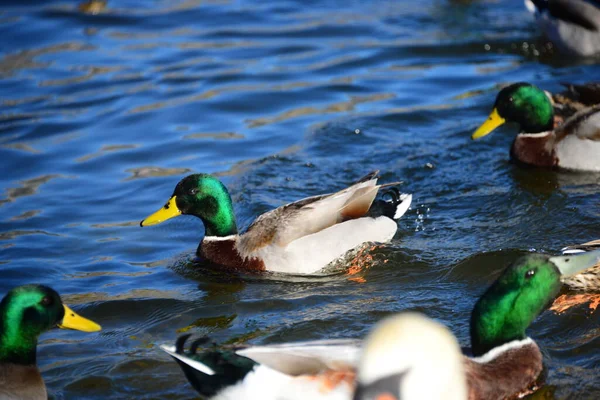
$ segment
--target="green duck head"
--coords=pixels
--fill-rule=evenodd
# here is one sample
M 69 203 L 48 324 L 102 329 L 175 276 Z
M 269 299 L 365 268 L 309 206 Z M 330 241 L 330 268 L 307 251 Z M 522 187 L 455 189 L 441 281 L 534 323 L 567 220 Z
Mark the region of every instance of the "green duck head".
M 507 122 L 512 122 L 518 124 L 521 132 L 530 133 L 535 133 L 551 131 L 554 125 L 554 112 L 552 103 L 544 91 L 533 85 L 521 82 L 513 84 L 504 88 L 498 93 L 494 107 L 488 118 L 472 135 L 472 139 L 477 139 L 487 135 L 501 125 Z
M 171 197 L 163 207 L 139 223 L 143 227 L 158 224 L 182 214 L 195 216 L 201 219 L 205 226 L 207 236 L 217 236 L 222 237 L 238 233 L 231 198 L 227 189 L 216 177 L 208 174 L 194 174 L 186 177 L 178 183 Z
M 535 319 L 555 298 L 561 287 L 561 277 L 575 275 L 595 265 L 600 259 L 600 250 L 583 254 L 553 257 L 537 254 L 530 254 L 519 259 L 506 269 L 503 273 L 481 297 L 477 302 L 472 313 L 470 327 L 472 349 L 475 356 L 479 356 L 496 347 L 512 341 L 525 339 L 525 331 Z
M 23 285 L 9 291 L 0 303 L 0 363 L 10 363 L 26 365 L 36 364 L 36 349 L 38 338 L 41 334 L 55 327 L 78 330 L 86 332 L 100 331 L 101 327 L 97 324 L 78 315 L 63 303 L 58 293 L 49 287 L 38 285 Z

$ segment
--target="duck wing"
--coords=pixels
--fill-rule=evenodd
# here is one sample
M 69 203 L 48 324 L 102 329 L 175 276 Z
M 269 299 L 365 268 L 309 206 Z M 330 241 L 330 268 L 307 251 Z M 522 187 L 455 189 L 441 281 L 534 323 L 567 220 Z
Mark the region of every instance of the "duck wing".
M 578 84 L 574 84 L 562 82 L 561 85 L 565 87 L 566 89 L 560 93 L 553 94 L 551 95 L 556 115 L 559 116 L 562 121 L 566 120 L 578 112 L 594 106 L 600 104 L 600 83 L 590 82 L 592 83 Z
M 577 245 L 572 245 L 564 247 L 561 251 L 564 254 L 574 254 L 592 251 L 600 249 L 600 239 L 594 240 L 583 244 Z
M 600 103 L 591 107 L 585 108 L 577 112 L 564 121 L 564 123 L 555 129 L 556 142 L 560 141 L 569 135 L 575 135 L 580 139 L 586 139 L 594 141 L 600 141 Z
M 362 341 L 357 339 L 339 339 L 337 340 L 323 340 L 273 345 L 248 347 L 237 351 L 237 354 L 252 360 L 257 363 L 291 376 L 308 375 L 315 375 L 325 370 L 341 370 L 354 369 L 358 363 Z
M 586 106 L 591 106 L 595 105 L 600 104 L 600 83 L 594 82 L 588 82 L 590 83 L 581 84 L 561 83 L 566 89 L 562 94 L 568 97 L 573 100 L 581 103 Z
M 349 187 L 335 193 L 315 196 L 307 198 L 285 205 L 259 216 L 239 239 L 238 248 L 241 254 L 249 254 L 267 245 L 274 244 L 284 247 L 296 239 L 321 231 L 338 223 L 348 220 L 362 217 L 367 214 L 380 188 L 400 184 L 398 182 L 382 185 L 377 185 L 378 171 L 373 171 Z

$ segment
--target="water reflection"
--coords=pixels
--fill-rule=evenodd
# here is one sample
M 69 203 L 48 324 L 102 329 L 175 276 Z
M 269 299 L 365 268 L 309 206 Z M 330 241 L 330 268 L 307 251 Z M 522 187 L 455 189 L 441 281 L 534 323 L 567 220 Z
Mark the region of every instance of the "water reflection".
M 145 178 L 158 177 L 182 175 L 192 171 L 188 168 L 167 168 L 152 166 L 141 167 L 128 169 L 125 171 L 128 172 L 132 175 L 124 180 L 126 181 Z
M 380 101 L 393 98 L 395 94 L 389 93 L 382 93 L 366 96 L 353 96 L 347 101 L 335 103 L 322 108 L 309 107 L 305 107 L 288 110 L 281 114 L 276 116 L 250 120 L 247 121 L 249 128 L 254 128 L 269 124 L 278 123 L 291 119 L 309 115 L 315 115 L 333 113 L 339 113 L 353 111 L 356 105 L 364 103 Z
M 90 1 L 83 2 L 79 4 L 78 9 L 82 12 L 94 15 L 98 14 L 106 10 L 107 2 L 106 0 L 88 0 Z
M 100 157 L 108 153 L 137 148 L 140 145 L 132 144 L 121 144 L 117 145 L 106 145 L 101 148 L 98 152 L 86 155 L 80 157 L 75 160 L 77 162 L 85 162 L 90 160 L 94 158 Z
M 36 61 L 36 59 L 44 55 L 61 53 L 66 52 L 72 52 L 89 51 L 94 49 L 94 47 L 83 43 L 75 42 L 66 42 L 36 49 L 24 50 L 9 54 L 4 55 L 0 60 L 0 76 L 5 78 L 10 76 L 21 70 L 28 69 L 39 69 L 50 66 L 50 62 L 46 61 Z
M 541 41 L 520 1 L 480 0 L 461 5 L 447 0 L 354 2 L 341 6 L 334 2 L 254 2 L 162 0 L 151 3 L 96 1 L 104 7 L 95 14 L 91 2 L 16 3 L 1 10 L 0 21 L 5 45 L 0 60 L 0 157 L 4 162 L 1 243 L 0 294 L 16 285 L 35 281 L 56 286 L 67 299 L 106 328 L 99 336 L 76 337 L 58 329 L 47 334 L 39 349 L 43 372 L 53 398 L 178 398 L 194 396 L 177 366 L 154 346 L 173 342 L 179 329 L 229 342 L 261 343 L 363 335 L 380 317 L 405 309 L 420 310 L 448 324 L 463 343 L 468 343 L 468 316 L 477 297 L 509 261 L 532 249 L 554 252 L 564 245 L 600 238 L 599 178 L 595 175 L 524 169 L 508 162 L 509 138 L 499 135 L 474 147 L 468 136 L 487 113 L 499 84 L 527 80 L 552 90 L 561 81 L 581 81 L 598 75 L 592 62 L 560 59 Z M 168 193 L 179 178 L 193 171 L 216 173 L 230 189 L 241 228 L 248 225 L 256 216 L 286 202 L 345 186 L 363 172 L 380 168 L 386 178 L 406 181 L 403 188 L 415 194 L 415 208 L 399 224 L 399 233 L 388 247 L 374 251 L 371 267 L 350 279 L 339 271 L 326 277 L 252 276 L 238 275 L 194 261 L 195 247 L 201 235 L 199 222 L 190 217 L 146 231 L 139 228 L 138 208 L 156 201 L 155 193 Z M 550 381 L 558 398 L 574 397 L 579 390 L 595 398 L 600 391 L 590 382 L 599 358 L 593 348 L 596 321 L 579 308 L 569 315 L 543 316 L 529 331 L 549 354 Z
M 0 240 L 9 240 L 17 238 L 22 236 L 37 235 L 58 236 L 62 236 L 59 234 L 45 231 L 41 230 L 14 230 L 12 231 L 0 232 Z
M 93 302 L 115 302 L 111 307 L 112 308 L 116 307 L 118 301 L 139 299 L 174 299 L 182 297 L 177 291 L 169 291 L 154 289 L 136 289 L 123 293 L 114 295 L 107 292 L 101 292 L 89 291 L 85 293 L 70 294 L 62 296 L 65 302 L 69 304 L 87 304 Z M 121 275 L 132 277 L 141 275 L 130 275 Z M 80 275 L 75 278 L 85 278 L 84 276 Z M 98 275 L 90 275 L 87 277 L 94 276 L 100 276 Z
M 39 214 L 42 211 L 40 210 L 28 210 L 30 211 L 26 211 L 19 215 L 15 216 L 10 219 L 11 221 L 22 220 L 32 218 Z
M 4 199 L 0 199 L 0 204 L 15 201 L 17 198 L 35 195 L 38 191 L 41 186 L 49 182 L 54 179 L 59 178 L 65 178 L 67 177 L 59 174 L 48 174 L 25 180 L 20 182 L 21 186 L 7 189 L 7 197 Z
M 245 137 L 244 135 L 233 132 L 215 132 L 213 133 L 208 132 L 204 133 L 198 133 L 188 134 L 182 137 L 184 139 L 208 139 L 223 140 L 240 139 L 244 139 Z

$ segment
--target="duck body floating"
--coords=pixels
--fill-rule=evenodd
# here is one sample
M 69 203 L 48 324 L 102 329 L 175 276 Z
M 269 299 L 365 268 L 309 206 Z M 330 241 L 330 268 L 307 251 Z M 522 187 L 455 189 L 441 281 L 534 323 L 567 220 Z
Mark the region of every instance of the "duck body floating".
M 414 364 L 421 353 L 424 360 L 429 355 L 413 342 L 421 340 L 430 345 L 441 358 L 458 350 L 445 341 L 444 350 L 437 348 L 439 344 L 429 339 L 426 332 L 415 328 L 408 334 L 401 335 L 390 330 L 380 336 L 375 347 L 353 339 L 331 340 L 225 349 L 217 346 L 198 350 L 206 339 L 194 342 L 187 352 L 184 348 L 187 336 L 179 337 L 176 346 L 160 346 L 177 361 L 192 385 L 203 398 L 227 400 L 236 398 L 293 400 L 310 398 L 321 399 L 361 399 L 364 384 L 376 382 L 378 387 L 388 387 L 388 392 L 399 385 L 402 373 L 409 379 Z M 536 343 L 525 334 L 526 329 L 557 295 L 561 288 L 561 279 L 575 275 L 600 262 L 600 250 L 583 254 L 551 257 L 532 253 L 519 259 L 509 267 L 478 300 L 471 315 L 470 330 L 473 357 L 460 355 L 460 362 L 452 378 L 458 389 L 456 399 L 491 400 L 520 398 L 537 390 L 541 386 L 542 354 Z M 432 394 L 430 385 L 439 378 L 434 374 L 420 383 L 421 397 L 414 391 L 410 397 L 395 397 L 409 400 L 421 398 L 436 399 L 447 399 L 450 392 Z M 323 382 L 315 377 L 336 375 L 335 384 L 324 391 Z M 366 360 L 383 360 L 368 363 L 369 373 L 366 379 L 362 369 L 367 368 Z M 459 391 L 462 380 L 466 381 L 465 392 Z M 400 345 L 406 341 L 414 352 Z M 440 373 L 440 380 L 448 378 Z M 358 370 L 358 381 L 354 376 Z
M 564 52 L 581 57 L 587 57 L 600 54 L 600 2 L 596 0 L 525 0 L 525 7 L 534 14 L 537 24 L 544 35 Z
M 408 194 L 400 194 L 396 187 L 388 191 L 389 200 L 374 200 L 382 187 L 396 186 L 399 182 L 382 185 L 377 185 L 378 170 L 366 176 L 351 186 L 336 193 L 314 196 L 281 206 L 258 217 L 243 234 L 238 234 L 231 198 L 226 188 L 216 177 L 206 174 L 193 174 L 180 181 L 165 206 L 141 222 L 141 227 L 157 224 L 182 214 L 194 215 L 204 221 L 205 235 L 197 250 L 198 256 L 211 262 L 240 271 L 255 272 L 266 271 L 295 274 L 314 274 L 347 252 L 367 242 L 389 242 L 397 231 L 397 221 L 410 207 L 412 196 Z
M 554 167 L 575 170 L 600 172 L 600 85 L 594 83 L 583 85 L 567 85 L 568 91 L 562 94 L 551 95 L 531 84 L 522 82 L 510 85 L 502 89 L 497 96 L 494 107 L 488 118 L 472 135 L 472 139 L 477 139 L 487 135 L 505 123 L 511 122 L 519 125 L 520 130 L 511 147 L 511 158 L 525 164 L 541 167 Z
M 231 400 L 235 399 L 322 400 L 349 400 L 398 399 L 409 400 L 426 399 L 463 400 L 467 398 L 467 382 L 461 349 L 454 335 L 443 325 L 417 313 L 406 312 L 383 319 L 375 326 L 364 342 L 349 340 L 319 341 L 251 348 L 235 351 L 231 350 L 221 351 L 215 350 L 187 356 L 183 352 L 184 342 L 190 335 L 183 336 L 179 339 L 176 348 L 161 347 L 177 360 L 195 389 L 206 399 Z M 251 360 L 255 356 L 260 359 L 267 359 L 269 367 Z M 318 375 L 329 368 L 331 373 Z M 192 349 L 199 344 L 194 342 Z M 359 368 L 354 372 L 355 364 Z
M 101 327 L 97 324 L 78 315 L 63 303 L 58 293 L 49 287 L 38 285 L 25 285 L 13 289 L 0 301 L 0 399 L 7 400 L 47 400 L 48 397 L 44 381 L 37 366 L 36 357 L 36 350 L 39 335 L 55 327 L 78 330 L 88 332 L 100 331 Z

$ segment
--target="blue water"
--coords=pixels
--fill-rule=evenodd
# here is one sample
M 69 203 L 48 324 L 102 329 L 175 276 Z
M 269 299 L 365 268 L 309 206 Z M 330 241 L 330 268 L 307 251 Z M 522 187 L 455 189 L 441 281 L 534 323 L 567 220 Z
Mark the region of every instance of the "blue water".
M 54 399 L 182 399 L 196 396 L 175 363 L 157 348 L 185 331 L 223 341 L 262 343 L 365 335 L 370 326 L 385 315 L 407 309 L 417 309 L 448 324 L 464 345 L 468 345 L 468 319 L 475 300 L 511 260 L 528 250 L 555 252 L 563 246 L 600 238 L 599 175 L 527 169 L 508 163 L 508 149 L 515 132 L 509 127 L 473 143 L 469 134 L 486 118 L 500 84 L 526 80 L 549 90 L 560 90 L 559 82 L 583 82 L 600 78 L 598 65 L 560 57 L 539 36 L 521 1 L 280 1 L 268 2 L 173 0 L 139 2 L 110 0 L 97 16 L 80 11 L 76 2 L 13 1 L 0 5 L 0 158 L 2 165 L 0 211 L 0 295 L 17 285 L 31 283 L 51 284 L 75 310 L 103 325 L 99 334 L 54 330 L 42 336 L 37 360 Z M 376 250 L 372 267 L 362 274 L 364 284 L 339 276 L 324 278 L 249 278 L 198 268 L 191 261 L 204 229 L 199 220 L 186 216 L 142 230 L 138 222 L 166 202 L 178 180 L 192 171 L 217 174 L 230 189 L 241 228 L 247 226 L 257 215 L 292 200 L 340 189 L 374 169 L 382 170 L 382 181 L 404 180 L 402 190 L 414 193 L 413 207 L 400 221 L 398 234 L 387 248 Z M 527 332 L 542 346 L 549 372 L 546 398 L 600 398 L 600 321 L 583 306 L 561 315 L 545 312 Z

